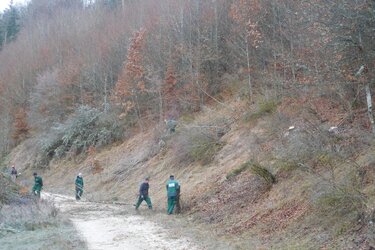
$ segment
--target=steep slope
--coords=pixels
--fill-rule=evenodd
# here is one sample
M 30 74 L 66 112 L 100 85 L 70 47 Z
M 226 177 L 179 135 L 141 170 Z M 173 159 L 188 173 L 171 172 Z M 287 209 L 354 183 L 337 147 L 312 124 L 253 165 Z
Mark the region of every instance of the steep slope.
M 365 248 L 372 244 L 371 228 L 369 223 L 372 215 L 368 208 L 374 203 L 373 199 L 359 200 L 366 196 L 371 198 L 375 191 L 372 187 L 374 174 L 371 167 L 374 163 L 371 146 L 361 145 L 362 153 L 360 158 L 347 158 L 345 162 L 336 159 L 327 146 L 331 138 L 344 153 L 359 139 L 359 135 L 349 131 L 343 132 L 339 135 L 333 135 L 323 131 L 328 124 L 311 125 L 311 120 L 305 120 L 292 116 L 287 118 L 281 104 L 275 113 L 261 113 L 255 110 L 248 111 L 253 114 L 258 113 L 257 117 L 248 119 L 243 105 L 232 104 L 237 107 L 235 112 L 227 107 L 212 106 L 192 119 L 181 119 L 176 133 L 169 133 L 158 127 L 149 129 L 130 138 L 120 145 L 109 147 L 99 152 L 92 153 L 84 160 L 68 160 L 56 161 L 42 173 L 45 178 L 46 190 L 70 194 L 74 192 L 74 179 L 77 172 L 82 172 L 85 180 L 84 197 L 89 200 L 134 203 L 140 182 L 147 176 L 150 177 L 150 194 L 156 210 L 164 213 L 166 208 L 165 182 L 170 174 L 174 174 L 182 185 L 182 218 L 192 220 L 196 225 L 201 224 L 205 230 L 214 232 L 215 236 L 246 250 L 249 246 L 256 248 L 317 248 L 321 247 L 338 248 L 348 247 Z M 226 128 L 219 138 L 220 146 L 210 161 L 193 160 L 182 153 L 185 149 L 181 143 L 187 130 L 191 138 L 196 129 L 203 130 L 207 135 L 214 127 Z M 13 159 L 24 159 L 24 148 L 20 147 L 12 153 Z M 365 176 L 357 190 L 352 181 L 359 178 L 358 172 Z M 319 127 L 320 131 L 311 131 Z

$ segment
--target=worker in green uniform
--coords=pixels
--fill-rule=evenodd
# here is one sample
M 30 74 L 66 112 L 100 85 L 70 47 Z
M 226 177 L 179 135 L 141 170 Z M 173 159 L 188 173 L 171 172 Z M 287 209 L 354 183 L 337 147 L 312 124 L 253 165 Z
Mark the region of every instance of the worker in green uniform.
M 34 174 L 33 172 L 34 180 L 34 185 L 32 189 L 33 194 L 37 196 L 38 199 L 40 199 L 42 187 L 43 187 L 43 181 L 41 177 L 37 175 L 36 171 Z
M 76 200 L 80 200 L 82 196 L 83 192 L 84 183 L 83 180 L 82 173 L 79 173 L 77 177 L 76 178 L 75 183 L 76 199 Z
M 167 131 L 170 133 L 174 133 L 176 131 L 177 121 L 173 119 L 166 119 L 164 120 L 167 127 Z
M 135 204 L 135 208 L 137 211 L 140 205 L 143 201 L 146 201 L 147 204 L 149 209 L 152 209 L 152 205 L 151 200 L 149 196 L 149 178 L 147 177 L 141 185 L 139 190 L 139 194 L 137 203 Z
M 168 180 L 166 185 L 168 200 L 168 205 L 167 212 L 168 214 L 172 214 L 175 206 L 176 204 L 177 195 L 180 193 L 180 187 L 179 183 L 175 180 L 173 175 L 171 175 L 169 180 Z

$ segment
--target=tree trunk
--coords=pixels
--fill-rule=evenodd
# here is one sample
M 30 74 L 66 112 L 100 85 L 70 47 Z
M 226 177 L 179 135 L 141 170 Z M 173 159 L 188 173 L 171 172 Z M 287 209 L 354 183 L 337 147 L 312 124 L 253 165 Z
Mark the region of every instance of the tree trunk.
M 108 111 L 107 95 L 107 76 L 105 76 L 104 85 L 104 113 L 107 113 Z
M 140 109 L 138 100 L 138 96 L 137 93 L 135 93 L 134 98 L 134 100 L 136 104 L 136 113 L 138 118 L 138 122 L 142 133 L 144 130 L 143 122 L 142 122 Z
M 370 83 L 367 81 L 365 88 L 367 104 L 367 111 L 371 126 L 371 128 L 374 135 L 375 133 L 375 125 L 372 110 L 372 98 L 370 88 Z M 365 68 L 365 65 L 361 65 L 361 66 L 357 72 L 356 71 L 355 77 L 359 78 L 362 74 Z
M 248 83 L 250 99 L 250 102 L 252 102 L 253 96 L 252 84 L 251 80 L 250 67 L 250 62 L 249 47 L 249 43 L 247 37 L 246 39 L 246 53 L 247 63 L 248 79 Z
M 162 86 L 158 87 L 159 103 L 159 122 L 162 123 L 163 121 L 164 114 L 163 107 L 163 98 L 160 87 Z
M 369 83 L 367 83 L 365 87 L 367 103 L 367 110 L 368 116 L 370 121 L 373 134 L 375 134 L 375 125 L 372 110 L 372 99 L 370 89 Z

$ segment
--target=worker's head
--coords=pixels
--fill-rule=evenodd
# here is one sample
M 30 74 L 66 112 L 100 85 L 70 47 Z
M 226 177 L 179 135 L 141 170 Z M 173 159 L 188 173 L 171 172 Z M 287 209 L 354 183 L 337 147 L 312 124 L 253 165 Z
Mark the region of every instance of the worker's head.
M 145 179 L 145 183 L 146 181 L 148 184 L 149 180 L 149 177 L 146 177 Z
M 173 180 L 174 180 L 174 175 L 170 175 L 170 179 Z
M 78 176 L 81 177 L 82 177 L 82 173 L 79 173 Z
M 33 176 L 37 176 L 37 173 L 35 172 L 34 171 Z
M 13 163 L 12 168 L 15 168 L 15 165 Z

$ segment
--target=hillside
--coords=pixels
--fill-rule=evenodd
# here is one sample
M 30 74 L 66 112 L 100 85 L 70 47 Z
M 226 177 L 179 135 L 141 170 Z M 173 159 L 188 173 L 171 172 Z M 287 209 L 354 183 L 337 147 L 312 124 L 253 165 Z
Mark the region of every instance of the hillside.
M 197 224 L 203 224 L 205 229 L 215 232 L 216 237 L 220 237 L 245 250 L 249 245 L 255 248 L 308 248 L 315 249 L 323 246 L 331 249 L 354 248 L 366 249 L 373 241 L 370 221 L 372 217 L 373 195 L 374 160 L 372 146 L 361 146 L 361 155 L 343 160 L 331 152 L 328 147 L 339 147 L 344 151 L 351 148 L 352 144 L 347 145 L 347 140 L 355 141 L 355 134 L 351 131 L 344 131 L 333 135 L 328 132 L 328 127 L 320 124 L 317 128 L 307 121 L 302 121 L 293 117 L 283 122 L 279 117 L 286 114 L 279 107 L 272 113 L 264 113 L 259 119 L 248 121 L 241 112 L 235 113 L 220 105 L 209 107 L 188 122 L 181 121 L 175 134 L 170 134 L 162 128 L 151 128 L 146 132 L 137 134 L 121 144 L 92 153 L 87 159 L 55 161 L 48 169 L 43 171 L 47 190 L 73 195 L 73 181 L 76 174 L 82 172 L 86 181 L 85 198 L 94 201 L 101 201 L 134 203 L 139 184 L 146 175 L 151 179 L 151 197 L 157 211 L 164 212 L 166 208 L 165 181 L 172 172 L 182 184 L 182 218 L 192 220 Z M 185 149 L 178 147 L 187 134 L 200 133 L 211 133 L 212 121 L 232 121 L 219 125 L 227 126 L 226 134 L 220 138 L 221 147 L 209 162 L 204 164 L 198 161 L 191 160 L 177 163 Z M 12 159 L 24 166 L 28 166 L 26 141 L 24 146 L 19 146 L 11 155 Z M 254 163 L 268 172 L 262 172 L 252 168 Z M 310 130 L 321 128 L 320 133 L 309 133 Z M 159 143 L 161 138 L 166 141 L 162 148 Z M 267 175 L 275 176 L 274 183 Z M 323 140 L 327 140 L 326 145 L 322 145 Z M 289 130 L 291 124 L 296 128 Z
M 182 212 L 171 220 L 178 225 L 190 225 L 195 235 L 225 244 L 241 249 L 375 249 L 374 229 L 375 177 L 373 98 L 375 58 L 375 33 L 374 2 L 369 0 L 347 1 L 302 1 L 246 0 L 186 1 L 164 0 L 157 3 L 151 0 L 139 1 L 100 0 L 96 1 L 31 0 L 27 6 L 10 6 L 0 17 L 0 132 L 1 170 L 5 173 L 13 163 L 22 174 L 19 183 L 28 191 L 32 184 L 32 171 L 43 175 L 46 192 L 74 195 L 74 179 L 81 171 L 85 181 L 84 198 L 89 201 L 134 204 L 140 183 L 146 177 L 150 178 L 150 194 L 155 210 L 155 216 L 145 216 L 168 226 L 169 220 L 162 216 L 166 208 L 165 184 L 170 174 L 174 174 L 182 187 Z M 178 124 L 174 132 L 167 125 L 174 121 Z

